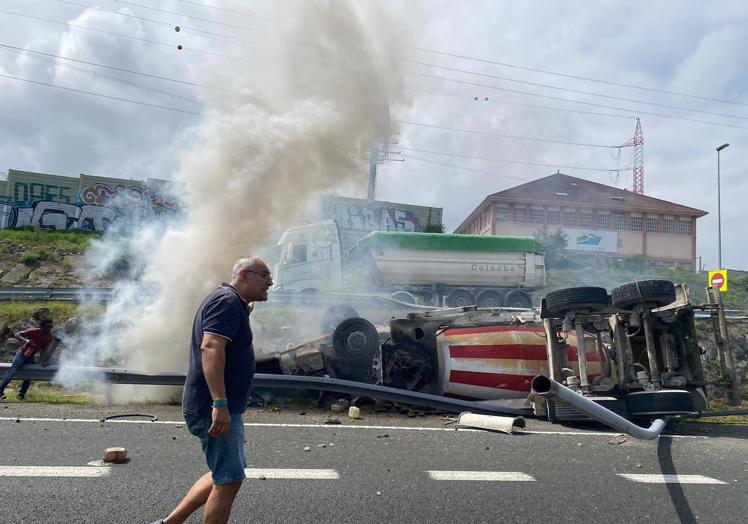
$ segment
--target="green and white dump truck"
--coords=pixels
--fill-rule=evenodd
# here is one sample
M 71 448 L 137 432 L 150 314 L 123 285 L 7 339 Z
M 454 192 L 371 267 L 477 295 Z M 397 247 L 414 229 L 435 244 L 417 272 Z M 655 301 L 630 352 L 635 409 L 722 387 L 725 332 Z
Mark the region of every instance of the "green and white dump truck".
M 281 248 L 280 260 L 274 270 L 274 280 L 277 291 L 307 294 L 342 291 L 376 293 L 404 302 L 454 307 L 476 304 L 481 307 L 531 307 L 531 299 L 527 292 L 545 286 L 545 265 L 542 245 L 530 236 L 519 237 L 400 232 L 371 232 L 359 240 L 349 252 L 343 252 L 339 228 L 334 220 L 329 220 L 287 229 L 278 243 Z

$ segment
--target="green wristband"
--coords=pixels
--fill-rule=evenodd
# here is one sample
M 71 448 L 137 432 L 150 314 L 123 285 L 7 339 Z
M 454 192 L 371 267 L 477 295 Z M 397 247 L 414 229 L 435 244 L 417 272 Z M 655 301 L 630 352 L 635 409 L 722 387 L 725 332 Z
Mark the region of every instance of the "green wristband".
M 212 403 L 212 407 L 226 407 L 228 404 L 228 399 L 226 398 L 215 398 Z

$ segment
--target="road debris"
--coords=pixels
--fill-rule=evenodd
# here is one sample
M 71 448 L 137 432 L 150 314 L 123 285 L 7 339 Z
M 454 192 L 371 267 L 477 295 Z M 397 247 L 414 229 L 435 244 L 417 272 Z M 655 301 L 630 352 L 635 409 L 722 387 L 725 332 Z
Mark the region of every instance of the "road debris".
M 376 439 L 377 438 L 389 438 L 389 434 L 383 434 L 381 435 L 377 435 Z
M 615 445 L 619 445 L 624 443 L 628 441 L 628 436 L 624 434 L 618 434 L 608 441 L 608 444 Z
M 128 460 L 128 452 L 126 448 L 122 447 L 112 447 L 104 450 L 103 460 L 104 462 L 120 464 Z
M 482 415 L 469 412 L 464 412 L 459 415 L 456 426 L 457 429 L 462 428 L 481 429 L 496 432 L 501 432 L 509 434 L 514 434 L 516 430 L 525 428 L 525 420 L 522 416 L 512 417 L 506 417 L 490 415 Z
M 311 451 L 311 447 L 307 446 L 304 449 L 305 452 L 307 452 Z
M 341 424 L 341 423 L 340 419 L 336 418 L 329 418 L 325 420 L 324 424 L 332 425 L 336 425 Z
M 351 406 L 348 411 L 348 415 L 350 419 L 356 420 L 361 418 L 360 410 L 361 409 L 355 406 Z
M 105 422 L 109 420 L 120 418 L 138 418 L 136 417 L 150 418 L 152 423 L 158 420 L 158 417 L 149 414 L 131 413 L 128 414 L 120 414 L 107 416 L 100 419 L 100 422 Z

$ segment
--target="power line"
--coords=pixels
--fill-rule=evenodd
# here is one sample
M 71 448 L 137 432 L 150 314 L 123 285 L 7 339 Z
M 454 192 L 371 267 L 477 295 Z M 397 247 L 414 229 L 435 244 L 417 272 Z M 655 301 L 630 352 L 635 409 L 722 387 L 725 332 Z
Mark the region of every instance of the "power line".
M 0 50 L 18 53 L 18 54 L 63 67 L 86 73 L 96 77 L 111 80 L 115 82 L 145 90 L 154 93 L 163 95 L 197 104 L 203 104 L 198 100 L 186 97 L 138 83 L 112 75 L 108 75 L 100 72 L 71 64 L 68 64 L 56 59 L 30 53 L 23 50 L 19 51 L 12 49 L 8 49 L 6 46 L 0 45 Z
M 173 28 L 178 26 L 180 31 L 185 30 L 217 37 L 234 40 L 246 43 L 253 43 L 235 36 L 198 29 L 159 20 L 152 19 L 127 13 L 119 12 L 86 4 L 71 0 L 56 0 L 57 2 L 86 8 L 89 9 L 125 17 L 136 19 L 150 23 Z
M 190 19 L 202 21 L 215 24 L 238 29 L 253 31 L 257 30 L 247 26 L 241 26 L 218 21 L 210 19 L 193 16 L 166 10 L 132 2 L 124 0 L 114 0 L 115 2 L 163 13 L 179 16 Z
M 3 13 L 15 16 L 23 17 L 46 22 L 100 33 L 143 42 L 150 44 L 174 48 L 178 45 L 151 40 L 94 28 L 79 25 L 45 18 L 32 15 L 14 12 L 0 9 L 0 13 Z M 248 62 L 248 60 L 241 58 L 205 50 L 193 48 L 184 48 L 187 51 L 217 56 L 237 61 Z
M 417 148 L 405 147 L 398 148 L 407 151 L 414 151 L 420 153 L 424 153 L 473 160 L 524 165 L 581 170 L 585 171 L 606 172 L 618 172 L 618 169 L 606 169 L 564 165 L 543 163 L 524 161 L 511 160 L 480 157 L 440 151 L 426 150 Z
M 708 101 L 730 104 L 748 106 L 748 103 L 738 101 L 715 98 L 674 91 L 648 87 L 605 80 L 582 76 L 560 73 L 552 71 L 485 59 L 413 46 L 406 46 L 404 47 L 446 56 L 507 67 L 511 68 L 542 73 L 567 78 L 583 80 L 597 83 L 642 90 L 646 91 L 686 97 Z
M 73 92 L 110 99 L 111 100 L 122 101 L 149 107 L 200 116 L 204 116 L 204 114 L 197 112 L 155 104 L 148 103 L 136 100 L 129 99 L 73 88 L 37 81 L 0 73 L 0 77 L 6 78 L 29 83 L 58 89 Z
M 423 77 L 469 85 L 477 87 L 481 87 L 524 95 L 560 101 L 568 103 L 572 103 L 630 112 L 640 114 L 707 124 L 740 129 L 748 129 L 748 127 L 732 124 L 708 121 L 685 117 L 664 114 L 606 105 L 589 102 L 568 99 L 524 91 L 483 84 L 422 73 L 408 71 L 404 71 L 404 73 Z
M 609 99 L 648 105 L 670 109 L 693 112 L 703 114 L 744 120 L 748 120 L 748 117 L 744 116 L 721 113 L 664 104 L 633 99 L 574 89 L 533 82 L 519 80 L 491 74 L 477 72 L 411 60 L 407 59 L 403 59 L 404 61 L 420 65 L 442 69 L 454 72 L 465 73 L 478 76 L 531 86 L 544 88 Z
M 482 101 L 494 103 L 539 109 L 583 114 L 597 116 L 626 119 L 632 119 L 636 117 L 632 115 L 626 115 L 606 113 L 602 113 L 564 108 L 523 103 L 495 99 L 486 97 L 482 99 L 476 96 L 464 94 L 445 92 L 441 91 L 424 89 L 410 86 L 406 86 L 405 89 L 408 90 L 421 92 L 445 96 L 468 99 L 482 102 Z
M 261 19 L 264 18 L 260 16 L 240 11 L 230 9 L 192 1 L 188 0 L 176 0 L 180 2 L 197 6 L 235 14 L 239 14 L 245 16 Z
M 566 141 L 510 135 L 499 133 L 456 128 L 423 123 L 400 120 L 393 120 L 394 122 L 402 124 L 423 127 L 433 129 L 479 135 L 491 136 L 503 138 L 530 141 L 537 142 L 566 145 L 600 148 L 611 149 L 619 149 L 621 145 L 608 145 L 588 143 L 581 143 Z
M 455 169 L 484 174 L 495 176 L 498 173 L 477 169 L 440 162 L 411 155 L 407 155 L 406 160 L 412 160 Z M 501 174 L 501 177 L 519 180 L 527 182 L 533 180 L 532 178 L 525 178 Z
M 111 66 L 83 60 L 32 50 L 6 44 L 0 43 L 0 48 L 6 48 L 22 52 L 51 57 L 104 68 L 132 74 L 181 84 L 189 86 L 235 94 L 241 94 L 240 92 L 227 89 L 200 84 L 162 76 L 155 75 L 128 69 Z

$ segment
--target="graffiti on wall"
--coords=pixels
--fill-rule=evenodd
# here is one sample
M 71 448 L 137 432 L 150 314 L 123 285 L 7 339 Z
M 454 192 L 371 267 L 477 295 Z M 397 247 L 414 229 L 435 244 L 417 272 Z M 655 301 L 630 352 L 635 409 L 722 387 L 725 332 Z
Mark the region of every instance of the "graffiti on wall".
M 113 207 L 119 209 L 137 208 L 168 209 L 176 209 L 176 203 L 169 200 L 160 193 L 156 191 L 135 186 L 128 186 L 118 185 L 113 188 L 106 184 L 98 183 L 96 184 L 87 186 L 81 189 L 79 196 L 80 201 L 85 204 L 93 204 Z
M 421 232 L 422 228 L 419 218 L 412 212 L 406 209 L 383 206 L 369 206 L 345 204 L 336 204 L 324 211 L 325 217 L 336 221 L 341 229 L 347 229 L 367 231 L 388 231 Z
M 170 216 L 177 212 L 172 208 L 151 208 L 139 207 L 121 208 L 92 204 L 75 205 L 64 202 L 46 201 L 38 201 L 31 204 L 22 203 L 17 205 L 9 204 L 0 204 L 0 229 L 18 227 L 38 227 L 46 229 L 63 230 L 80 230 L 101 232 L 105 231 L 113 224 L 117 222 L 135 222 L 153 217 Z
M 41 183 L 37 182 L 21 182 L 17 181 L 13 183 L 12 197 L 14 201 L 23 202 L 30 202 L 42 200 L 72 203 L 76 200 L 76 188 L 62 185 Z

